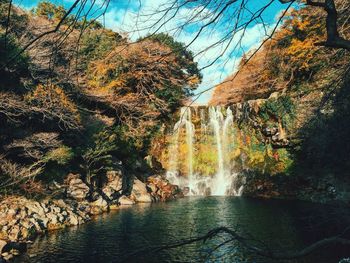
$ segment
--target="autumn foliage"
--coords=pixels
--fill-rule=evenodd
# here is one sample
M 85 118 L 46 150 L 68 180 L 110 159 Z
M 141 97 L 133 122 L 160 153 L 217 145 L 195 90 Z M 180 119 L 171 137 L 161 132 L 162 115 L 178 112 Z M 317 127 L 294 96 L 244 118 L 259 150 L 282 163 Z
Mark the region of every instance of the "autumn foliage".
M 179 58 L 172 52 L 171 48 L 154 40 L 145 39 L 138 43 L 127 45 L 123 45 L 114 49 L 107 57 L 93 62 L 88 66 L 88 85 L 85 92 L 98 100 L 110 105 L 115 110 L 119 122 L 126 126 L 133 136 L 139 136 L 146 133 L 149 128 L 154 126 L 160 118 L 165 118 L 175 110 L 187 97 L 196 86 L 200 80 L 200 76 L 190 74 L 185 71 L 185 66 L 179 63 Z M 188 59 L 187 64 L 194 62 Z
M 113 169 L 121 160 L 131 167 L 137 159 L 143 161 L 152 137 L 159 130 L 162 119 L 170 118 L 172 114 L 195 89 L 201 78 L 191 53 L 183 49 L 175 49 L 184 46 L 165 34 L 156 35 L 141 40 L 134 44 L 116 32 L 106 29 L 98 22 L 85 17 L 77 18 L 72 14 L 67 17 L 58 31 L 41 38 L 23 53 L 21 49 L 28 43 L 46 31 L 54 29 L 67 11 L 63 6 L 58 6 L 46 0 L 29 12 L 20 9 L 13 5 L 9 16 L 11 23 L 7 23 L 9 1 L 0 1 L 0 182 L 0 193 L 11 192 L 43 193 L 51 180 L 60 181 L 70 171 L 80 172 L 88 183 L 95 184 L 108 169 Z
M 274 35 L 271 40 L 267 41 L 259 51 L 251 58 L 252 50 L 244 55 L 238 68 L 238 75 L 233 79 L 235 73 L 220 84 L 215 88 L 211 103 L 215 105 L 222 104 L 235 103 L 244 100 L 260 98 L 268 98 L 271 93 L 278 91 L 282 92 L 291 91 L 304 92 L 308 90 L 312 90 L 317 86 L 321 89 L 325 82 L 329 80 L 329 76 L 337 70 L 346 65 L 346 56 L 344 56 L 344 50 L 338 49 L 334 50 L 317 45 L 325 39 L 326 31 L 324 24 L 325 14 L 322 10 L 312 7 L 306 7 L 299 9 L 290 11 L 284 18 L 283 23 Z M 336 2 L 339 12 L 339 16 L 338 21 L 340 33 L 346 37 L 350 37 L 350 29 L 346 26 L 348 15 L 348 11 L 346 1 L 338 0 Z M 249 59 L 248 64 L 244 63 Z

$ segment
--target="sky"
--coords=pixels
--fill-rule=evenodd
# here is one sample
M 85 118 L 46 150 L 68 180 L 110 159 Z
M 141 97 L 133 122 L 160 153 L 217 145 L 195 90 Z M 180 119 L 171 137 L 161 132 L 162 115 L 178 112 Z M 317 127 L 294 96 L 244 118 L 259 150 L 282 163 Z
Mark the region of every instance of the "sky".
M 227 32 L 235 25 L 236 21 L 233 17 L 238 15 L 234 12 L 241 1 L 237 1 L 236 5 L 233 5 L 223 13 L 218 22 L 205 27 L 201 34 L 196 38 L 197 33 L 209 20 L 215 16 L 214 6 L 206 6 L 200 16 L 194 16 L 199 7 L 194 3 L 187 4 L 177 12 L 173 11 L 166 14 L 164 10 L 172 4 L 172 0 L 111 0 L 104 16 L 98 19 L 108 28 L 124 34 L 134 41 L 141 37 L 154 32 L 166 32 L 174 37 L 178 41 L 185 43 L 195 56 L 195 60 L 202 69 L 203 80 L 195 94 L 199 94 L 203 91 L 208 89 L 210 90 L 198 96 L 194 96 L 196 104 L 206 104 L 210 99 L 214 86 L 222 81 L 236 70 L 242 54 L 257 47 L 275 26 L 279 16 L 287 6 L 279 3 L 279 0 L 251 0 L 246 7 L 247 11 L 240 15 L 240 24 L 251 18 L 251 13 L 257 12 L 262 6 L 271 2 L 271 4 L 262 14 L 260 18 L 250 23 L 244 32 L 244 37 L 241 31 L 230 37 L 222 43 L 216 44 L 219 40 L 226 36 Z M 33 9 L 41 0 L 15 0 L 14 3 L 26 9 Z M 69 8 L 75 0 L 49 0 L 53 3 L 62 5 Z M 95 16 L 99 13 L 103 0 L 95 0 Z M 192 23 L 185 25 L 183 24 L 189 17 L 193 17 Z M 91 3 L 94 0 L 86 0 Z

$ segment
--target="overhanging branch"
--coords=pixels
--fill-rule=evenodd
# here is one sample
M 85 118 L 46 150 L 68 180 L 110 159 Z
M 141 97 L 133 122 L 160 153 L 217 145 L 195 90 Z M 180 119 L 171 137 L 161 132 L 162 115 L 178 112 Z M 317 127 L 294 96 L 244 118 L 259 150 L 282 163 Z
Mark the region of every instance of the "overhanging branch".
M 350 40 L 344 39 L 344 38 L 340 36 L 338 29 L 337 23 L 338 15 L 334 0 L 325 0 L 321 2 L 312 0 L 306 0 L 306 5 L 323 8 L 326 11 L 327 15 L 326 20 L 326 24 L 327 40 L 325 41 L 316 43 L 316 45 L 334 48 L 342 48 L 348 50 L 350 50 Z M 291 0 L 278 0 L 282 3 L 287 3 L 292 2 Z

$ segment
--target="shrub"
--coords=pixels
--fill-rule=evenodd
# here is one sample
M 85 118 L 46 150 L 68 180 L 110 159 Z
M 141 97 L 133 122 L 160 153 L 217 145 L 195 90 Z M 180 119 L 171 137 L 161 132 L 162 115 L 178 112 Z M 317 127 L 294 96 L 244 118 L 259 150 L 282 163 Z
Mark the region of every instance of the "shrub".
M 295 118 L 296 110 L 295 106 L 292 100 L 289 96 L 279 96 L 281 97 L 270 99 L 265 101 L 263 105 L 260 107 L 259 114 L 265 122 L 269 121 L 271 118 L 282 122 L 283 127 L 288 127 L 292 120 Z

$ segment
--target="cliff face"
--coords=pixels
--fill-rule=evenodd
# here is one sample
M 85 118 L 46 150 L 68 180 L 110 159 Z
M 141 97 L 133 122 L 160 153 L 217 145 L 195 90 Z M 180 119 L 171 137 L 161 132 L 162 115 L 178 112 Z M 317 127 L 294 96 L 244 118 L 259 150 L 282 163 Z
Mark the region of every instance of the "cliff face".
M 349 52 L 341 49 L 332 49 L 320 47 L 315 44 L 325 38 L 325 23 L 323 10 L 304 8 L 292 12 L 271 41 L 267 42 L 264 46 L 247 64 L 243 65 L 247 57 L 243 58 L 236 77 L 234 73 L 226 80 L 215 88 L 210 105 L 224 105 L 251 104 L 255 101 L 264 100 L 256 110 L 257 114 L 247 113 L 249 121 L 244 121 L 240 124 L 243 129 L 250 130 L 250 134 L 265 134 L 277 131 L 278 135 L 286 141 L 264 141 L 264 145 L 271 145 L 273 149 L 284 149 L 289 158 L 281 162 L 291 162 L 280 171 L 278 176 L 272 176 L 265 171 L 249 167 L 246 179 L 245 194 L 252 196 L 275 197 L 286 197 L 318 201 L 333 200 L 350 200 L 347 194 L 349 183 L 349 177 L 348 173 L 350 161 L 348 153 L 350 149 L 350 142 L 348 134 L 350 134 L 349 115 L 350 96 L 349 81 Z M 350 11 L 344 7 L 344 1 L 335 1 L 340 12 L 338 24 L 343 37 L 350 38 L 350 29 L 344 26 Z M 266 157 L 275 158 L 266 150 Z M 280 160 L 271 166 L 282 165 Z

